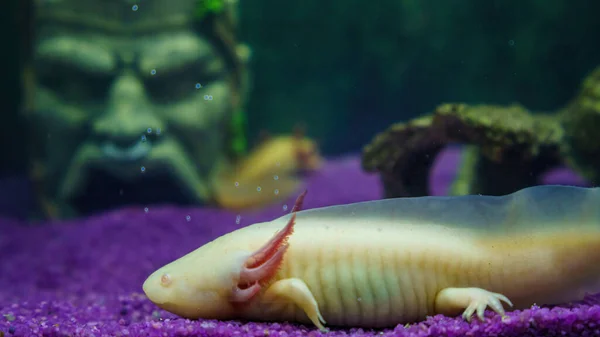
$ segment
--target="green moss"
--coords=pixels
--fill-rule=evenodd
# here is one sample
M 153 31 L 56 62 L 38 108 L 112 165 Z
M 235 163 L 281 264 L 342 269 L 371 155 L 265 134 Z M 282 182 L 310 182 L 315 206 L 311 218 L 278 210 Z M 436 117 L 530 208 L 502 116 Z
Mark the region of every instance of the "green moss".
M 461 154 L 459 162 L 459 170 L 457 171 L 457 175 L 455 179 L 451 184 L 448 193 L 451 195 L 465 195 L 472 194 L 473 185 L 474 181 L 473 180 L 477 174 L 477 162 L 481 155 L 477 146 L 471 145 L 467 145 Z
M 224 8 L 224 0 L 199 0 L 196 8 L 195 15 L 197 19 L 201 19 L 207 16 L 207 15 L 220 13 Z
M 232 138 L 231 141 L 231 149 L 233 152 L 234 156 L 240 156 L 246 154 L 247 150 L 247 144 L 245 128 L 246 126 L 246 115 L 243 110 L 239 110 L 233 114 L 231 121 L 231 134 Z
M 600 124 L 600 67 L 598 67 L 585 79 L 579 93 L 565 109 L 561 112 L 561 116 L 566 132 L 569 151 L 567 158 L 568 164 L 590 181 L 597 181 L 600 177 L 600 134 L 598 131 Z

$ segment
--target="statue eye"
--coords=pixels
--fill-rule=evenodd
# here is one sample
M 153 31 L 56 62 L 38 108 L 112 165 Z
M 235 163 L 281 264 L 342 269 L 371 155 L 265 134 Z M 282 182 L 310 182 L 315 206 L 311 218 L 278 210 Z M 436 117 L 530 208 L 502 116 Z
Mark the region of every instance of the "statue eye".
M 161 281 L 161 285 L 166 286 L 170 285 L 172 281 L 171 276 L 168 274 L 166 273 L 162 275 L 160 281 Z

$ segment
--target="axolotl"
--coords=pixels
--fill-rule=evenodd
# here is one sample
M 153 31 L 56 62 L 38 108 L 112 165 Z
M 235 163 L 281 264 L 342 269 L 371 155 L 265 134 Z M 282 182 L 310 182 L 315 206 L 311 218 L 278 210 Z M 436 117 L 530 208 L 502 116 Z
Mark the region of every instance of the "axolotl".
M 300 209 L 306 192 L 299 196 L 292 212 L 272 221 L 251 225 L 226 234 L 155 271 L 144 282 L 143 289 L 148 298 L 159 307 L 182 317 L 227 320 L 284 321 L 311 324 L 325 331 L 327 326 L 346 326 L 370 328 L 382 328 L 419 321 L 436 314 L 462 317 L 469 322 L 475 316 L 484 321 L 487 308 L 499 315 L 505 315 L 505 308 L 522 309 L 535 304 L 559 304 L 580 299 L 588 292 L 600 292 L 600 189 L 563 186 L 535 186 L 502 196 L 432 196 L 378 200 L 304 210 Z

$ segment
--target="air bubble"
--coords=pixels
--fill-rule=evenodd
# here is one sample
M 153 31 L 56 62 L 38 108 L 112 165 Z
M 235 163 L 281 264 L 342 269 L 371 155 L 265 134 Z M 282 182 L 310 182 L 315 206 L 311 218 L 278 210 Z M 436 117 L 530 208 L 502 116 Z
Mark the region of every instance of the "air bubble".
M 144 173 L 146 169 L 145 168 L 144 166 L 141 166 L 141 172 Z
M 513 40 L 509 40 L 508 42 L 509 46 L 514 46 L 515 45 L 515 41 Z
M 186 216 L 186 221 L 189 221 L 187 222 L 191 221 L 191 216 L 189 215 Z
M 261 191 L 261 187 L 259 185 L 256 190 L 259 192 Z
M 204 95 L 204 100 L 208 100 L 211 101 L 213 100 L 213 96 L 211 95 Z
M 144 210 L 145 213 L 148 213 L 149 212 L 149 208 L 147 207 L 145 207 Z
M 147 132 L 148 134 L 152 133 L 152 128 L 147 128 Z
M 279 194 L 279 190 L 277 189 L 275 189 L 274 192 L 275 195 L 278 195 Z
M 147 140 L 145 135 L 143 135 L 142 134 L 141 139 L 142 142 L 146 142 L 146 140 Z
M 236 182 L 234 183 L 235 187 L 239 187 L 239 182 Z
M 278 180 L 279 179 L 278 175 L 276 175 L 272 178 L 275 180 Z
M 241 220 L 241 216 L 239 215 L 237 215 L 236 218 L 235 222 L 237 223 L 235 224 L 240 224 Z
M 139 5 L 133 5 L 132 8 L 133 11 L 137 11 L 139 7 L 137 6 Z
M 195 88 L 198 89 L 202 88 L 202 85 L 200 83 L 196 83 Z
M 156 69 L 153 69 L 150 71 L 151 75 L 155 75 L 156 73 Z
M 283 210 L 286 211 L 287 211 L 288 207 L 287 205 L 283 205 Z

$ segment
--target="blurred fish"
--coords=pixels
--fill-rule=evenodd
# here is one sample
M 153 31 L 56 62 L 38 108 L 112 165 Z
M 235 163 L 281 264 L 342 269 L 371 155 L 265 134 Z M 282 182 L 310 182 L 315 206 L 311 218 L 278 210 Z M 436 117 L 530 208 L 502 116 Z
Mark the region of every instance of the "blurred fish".
M 213 185 L 215 202 L 220 206 L 227 209 L 238 210 L 257 208 L 271 204 L 279 200 L 284 200 L 297 191 L 306 175 L 319 169 L 322 165 L 323 159 L 320 155 L 316 142 L 304 136 L 302 130 L 298 130 L 292 135 L 285 135 L 269 137 L 245 158 L 236 165 L 228 169 L 224 169 Z

